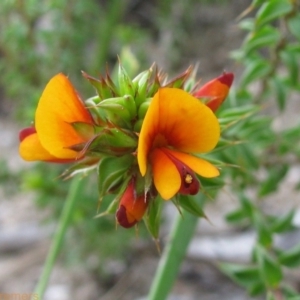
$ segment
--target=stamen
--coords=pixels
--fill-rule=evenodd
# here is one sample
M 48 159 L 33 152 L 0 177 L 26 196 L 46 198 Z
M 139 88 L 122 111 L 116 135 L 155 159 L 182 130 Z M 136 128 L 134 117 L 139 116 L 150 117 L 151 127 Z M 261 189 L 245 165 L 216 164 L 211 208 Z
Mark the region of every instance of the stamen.
M 191 174 L 187 173 L 184 180 L 187 184 L 191 184 L 193 180 L 193 178 Z
M 197 194 L 200 188 L 200 183 L 192 169 L 190 168 L 181 161 L 175 157 L 169 152 L 163 149 L 162 147 L 162 150 L 172 161 L 176 167 L 180 175 L 181 179 L 181 185 L 179 190 L 178 193 L 186 195 L 193 195 Z

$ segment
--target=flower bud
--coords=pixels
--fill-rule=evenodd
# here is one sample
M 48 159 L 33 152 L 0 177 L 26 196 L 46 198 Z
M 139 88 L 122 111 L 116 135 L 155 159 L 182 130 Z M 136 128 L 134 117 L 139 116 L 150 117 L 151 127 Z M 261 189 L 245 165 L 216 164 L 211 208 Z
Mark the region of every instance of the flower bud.
M 138 119 L 144 119 L 144 118 L 146 114 L 152 99 L 153 98 L 148 98 L 146 102 L 145 100 L 140 106 L 138 110 Z
M 116 220 L 122 227 L 127 228 L 133 227 L 136 224 L 142 219 L 148 207 L 148 199 L 146 199 L 144 194 L 138 195 L 136 194 L 135 185 L 135 179 L 132 179 L 129 183 L 123 195 L 120 200 L 119 207 L 116 213 Z
M 197 91 L 193 94 L 195 97 L 200 98 L 207 98 L 208 100 L 205 104 L 214 112 L 219 108 L 226 98 L 229 92 L 229 90 L 232 84 L 234 77 L 233 73 L 228 73 L 224 72 L 222 75 L 210 81 L 203 86 Z
M 116 88 L 108 76 L 108 74 L 106 78 L 101 77 L 100 79 L 93 77 L 82 71 L 82 75 L 91 83 L 96 90 L 98 95 L 102 100 L 104 99 L 113 97 L 117 95 Z
M 134 152 L 137 146 L 137 138 L 134 134 L 129 131 L 124 129 L 112 128 L 103 128 L 99 134 L 95 136 L 93 140 L 92 139 L 88 145 L 84 145 L 86 152 L 97 153 L 102 153 L 111 155 L 116 156 L 124 155 L 125 154 Z M 73 149 L 77 151 L 84 149 Z M 82 145 L 78 145 L 79 148 Z
M 100 102 L 97 106 L 98 107 L 107 111 L 108 111 L 107 115 L 107 119 L 113 123 L 117 125 L 123 125 L 122 122 L 123 121 L 128 124 L 130 124 L 131 120 L 136 117 L 137 111 L 135 102 L 132 96 L 128 95 L 124 95 L 126 96 L 106 99 Z
M 128 95 L 134 96 L 136 91 L 135 90 L 133 86 L 133 84 L 127 73 L 121 64 L 119 62 L 118 74 L 119 92 L 120 95 Z
M 136 91 L 135 101 L 138 108 L 146 99 L 147 95 L 147 91 L 149 83 L 149 80 L 152 74 L 152 68 L 149 69 L 139 74 L 133 81 L 133 83 L 137 92 Z

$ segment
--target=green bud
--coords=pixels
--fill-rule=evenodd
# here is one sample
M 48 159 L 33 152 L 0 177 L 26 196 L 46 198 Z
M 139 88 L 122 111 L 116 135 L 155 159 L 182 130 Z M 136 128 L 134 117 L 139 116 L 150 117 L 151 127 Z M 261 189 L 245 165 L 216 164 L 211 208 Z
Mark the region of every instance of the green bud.
M 98 186 L 100 195 L 100 199 L 108 193 L 113 193 L 117 192 L 120 188 L 125 179 L 131 177 L 127 174 L 130 172 L 130 168 L 134 160 L 134 155 L 129 154 L 118 157 L 108 156 L 101 159 L 98 166 Z
M 135 102 L 133 97 L 130 95 L 125 95 L 124 97 L 125 101 L 125 105 L 129 112 L 131 116 L 131 119 L 136 118 L 137 112 L 136 102 Z
M 149 83 L 150 78 L 152 74 L 153 69 L 149 69 L 139 74 L 133 81 L 133 83 L 136 87 L 137 92 L 136 95 L 135 100 L 138 107 L 146 100 L 147 95 L 147 91 Z
M 189 79 L 193 70 L 193 68 L 191 65 L 187 70 L 180 74 L 176 77 L 167 83 L 164 87 L 179 88 L 183 88 L 184 85 L 187 80 L 188 79 Z
M 92 125 L 87 123 L 79 122 L 73 122 L 72 125 L 75 130 L 80 136 L 86 140 L 92 139 L 95 134 L 95 127 Z
M 127 153 L 131 153 L 135 151 L 137 147 L 137 137 L 130 131 L 122 129 L 114 128 L 105 128 L 97 135 L 95 137 L 90 143 L 87 150 L 91 152 L 107 154 L 117 156 L 123 155 Z
M 119 64 L 118 73 L 119 92 L 120 95 L 126 95 L 128 94 L 132 96 L 132 97 L 135 96 L 135 90 L 132 82 L 124 68 L 123 68 L 121 64 Z
M 97 106 L 101 100 L 99 96 L 95 96 L 90 98 L 85 101 L 85 105 L 89 110 L 93 117 L 93 121 L 94 120 L 96 124 L 104 124 L 106 118 L 105 111 L 101 109 Z
M 120 126 L 125 125 L 125 127 L 129 127 L 130 129 L 130 122 L 135 118 L 137 113 L 136 106 L 135 102 L 132 96 L 128 95 L 124 95 L 126 96 L 113 98 L 102 100 L 101 102 L 96 106 L 109 112 L 107 114 L 107 119 L 113 123 Z
M 147 98 L 146 101 L 141 104 L 138 110 L 138 119 L 144 119 L 145 116 L 148 110 L 150 104 L 152 100 L 152 98 Z
M 160 77 L 157 70 L 155 72 L 154 82 L 149 85 L 149 86 L 147 94 L 148 97 L 153 97 L 154 95 L 158 90 L 161 86 L 160 79 Z
M 143 123 L 143 119 L 140 119 L 135 122 L 133 130 L 136 132 L 140 132 L 141 130 L 142 125 Z
M 145 75 L 146 74 L 151 70 L 149 69 L 150 70 L 146 70 L 138 74 L 132 81 L 133 84 L 136 88 L 137 86 L 140 81 Z
M 86 73 L 82 71 L 82 75 L 93 85 L 96 90 L 97 93 L 101 100 L 108 98 L 114 97 L 116 93 L 114 91 L 115 87 L 114 85 L 112 86 L 111 82 L 107 79 L 102 78 L 98 79 L 89 75 Z

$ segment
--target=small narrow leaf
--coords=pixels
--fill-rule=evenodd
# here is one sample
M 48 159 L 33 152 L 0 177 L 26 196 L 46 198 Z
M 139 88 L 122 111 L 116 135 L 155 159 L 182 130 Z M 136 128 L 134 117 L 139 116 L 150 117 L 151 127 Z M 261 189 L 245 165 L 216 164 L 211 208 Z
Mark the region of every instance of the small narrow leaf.
M 132 155 L 125 155 L 120 157 L 115 157 L 107 156 L 109 157 L 104 157 L 100 160 L 98 168 L 98 186 L 100 199 L 109 192 L 111 192 L 121 183 L 131 166 L 133 159 Z
M 259 272 L 258 268 L 255 266 L 246 266 L 234 264 L 226 263 L 222 263 L 220 266 L 221 271 L 231 278 L 233 280 L 244 287 L 248 288 L 252 287 L 258 283 L 259 283 L 260 279 Z
M 260 274 L 267 287 L 276 288 L 280 283 L 283 277 L 283 276 L 280 264 L 271 257 L 269 253 L 267 253 L 265 249 L 259 245 L 256 245 L 255 250 L 256 257 L 258 262 Z
M 242 87 L 246 86 L 250 83 L 256 80 L 260 79 L 264 77 L 269 73 L 271 69 L 271 65 L 266 61 L 261 58 L 257 57 L 253 57 L 246 65 L 246 68 L 241 79 L 241 83 L 240 83 Z
M 282 164 L 284 165 L 275 165 L 269 168 L 268 171 L 269 173 L 267 179 L 262 182 L 261 183 L 260 188 L 258 194 L 261 197 L 265 196 L 271 193 L 276 191 L 278 189 L 278 185 L 283 179 L 286 175 L 289 168 L 290 167 L 286 164 Z
M 290 230 L 293 228 L 293 224 L 292 224 L 295 213 L 295 212 L 296 211 L 292 210 L 287 213 L 281 216 L 276 217 L 271 224 L 271 231 L 274 232 L 278 233 L 282 233 L 286 231 Z
M 180 195 L 178 198 L 178 202 L 181 207 L 190 213 L 198 217 L 205 217 L 205 213 L 203 212 L 202 207 L 203 203 L 201 203 L 197 200 L 200 198 L 196 196 L 184 195 Z
M 300 41 L 300 14 L 298 13 L 293 17 L 288 19 L 288 26 L 292 34 Z
M 288 267 L 293 268 L 298 267 L 300 264 L 300 243 L 289 250 L 281 253 L 279 256 L 279 259 L 280 263 Z
M 152 236 L 154 239 L 158 239 L 161 220 L 161 216 L 163 201 L 160 197 L 157 197 L 151 201 L 149 205 L 148 212 L 144 217 L 143 219 L 149 232 Z
M 292 8 L 293 8 L 289 0 L 272 0 L 272 1 L 268 1 L 262 5 L 262 6 L 258 12 L 256 18 L 256 24 L 257 26 L 261 26 L 274 20 L 278 18 L 282 17 L 290 12 L 291 12 Z

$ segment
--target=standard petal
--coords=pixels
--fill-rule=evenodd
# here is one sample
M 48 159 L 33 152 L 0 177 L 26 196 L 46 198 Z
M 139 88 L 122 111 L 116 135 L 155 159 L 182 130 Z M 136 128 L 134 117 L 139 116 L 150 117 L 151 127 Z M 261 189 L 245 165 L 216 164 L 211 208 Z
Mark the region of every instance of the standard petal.
M 213 165 L 209 162 L 205 160 L 195 156 L 180 152 L 164 148 L 164 152 L 165 151 L 176 158 L 182 162 L 194 171 L 194 172 L 203 177 L 210 178 L 216 177 L 220 174 L 218 169 Z
M 164 152 L 157 148 L 151 154 L 151 162 L 154 181 L 154 184 L 158 192 L 164 200 L 168 200 L 174 196 L 179 190 L 181 185 L 181 178 L 179 173 L 176 167 L 173 163 Z
M 41 97 L 36 111 L 35 120 L 35 124 L 42 146 L 46 149 L 53 155 L 59 158 L 74 159 L 78 158 L 80 155 L 76 152 L 67 148 L 73 145 L 86 142 L 75 130 L 72 125 L 72 123 L 81 122 L 91 124 L 93 123 L 92 117 L 81 101 L 71 83 L 66 76 L 60 73 L 52 78 L 46 87 Z
M 158 115 L 151 117 L 158 118 L 158 127 L 157 131 L 164 135 L 167 140 L 168 145 L 178 150 L 185 152 L 203 153 L 212 150 L 216 145 L 219 139 L 220 133 L 220 127 L 217 119 L 211 110 L 197 99 L 181 89 L 171 88 L 161 88 L 154 97 L 154 100 L 158 101 Z
M 147 160 L 149 152 L 152 146 L 153 141 L 157 133 L 159 116 L 159 101 L 158 97 L 154 97 L 152 100 L 145 117 L 143 123 L 139 137 L 138 148 L 138 153 L 137 157 L 140 170 L 141 174 L 144 176 L 146 172 L 147 168 Z
M 24 160 L 29 161 L 54 161 L 58 159 L 52 155 L 47 151 L 43 148 L 39 140 L 37 133 L 33 133 L 22 139 L 22 140 L 19 147 L 19 151 L 20 155 Z

